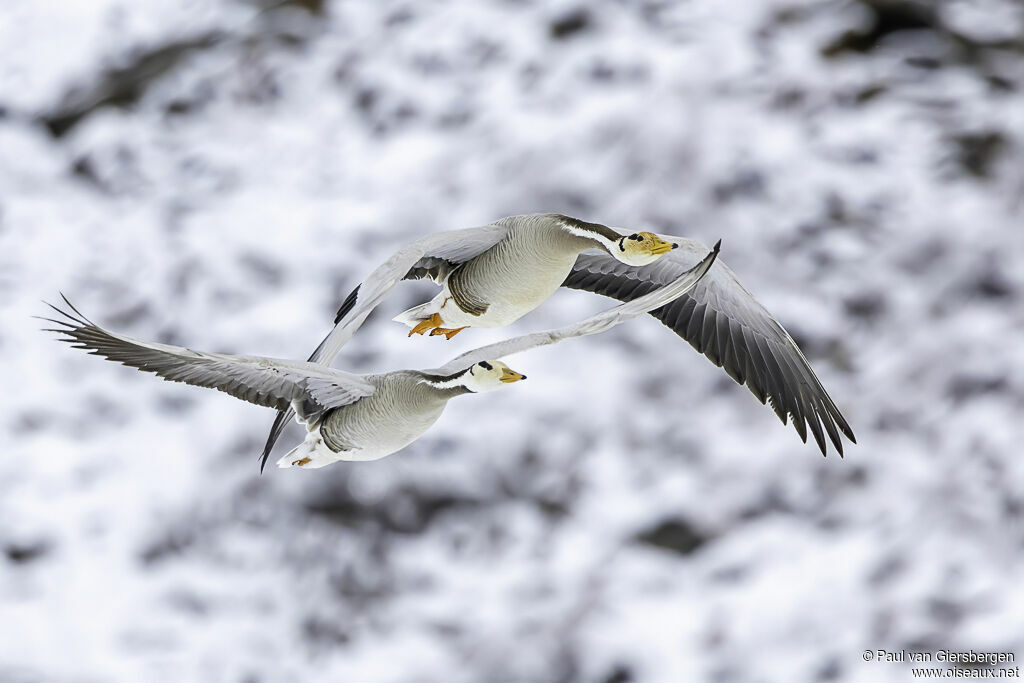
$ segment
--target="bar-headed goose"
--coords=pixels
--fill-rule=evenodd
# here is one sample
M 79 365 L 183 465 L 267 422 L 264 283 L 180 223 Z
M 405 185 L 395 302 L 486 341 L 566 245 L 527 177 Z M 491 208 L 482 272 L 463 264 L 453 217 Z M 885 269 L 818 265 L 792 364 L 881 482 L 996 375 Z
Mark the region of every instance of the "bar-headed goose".
M 561 285 L 628 301 L 665 283 L 690 268 L 709 252 L 706 246 L 694 240 L 643 232 L 630 232 L 555 214 L 537 214 L 504 218 L 488 226 L 434 234 L 403 248 L 370 274 L 344 301 L 335 319 L 335 327 L 310 356 L 310 361 L 329 365 L 374 308 L 401 280 L 431 277 L 445 288 L 431 301 L 396 317 L 421 332 L 436 324 L 444 334 L 470 326 L 504 325 L 539 305 Z M 803 442 L 809 428 L 822 453 L 826 453 L 825 433 L 842 457 L 843 447 L 840 432 L 855 443 L 855 435 L 790 335 L 741 284 L 731 269 L 719 260 L 699 284 L 670 305 L 650 311 L 656 317 L 774 410 L 784 425 L 790 419 Z M 272 448 L 291 413 L 279 413 L 265 445 L 265 456 Z
M 61 339 L 91 353 L 178 382 L 217 389 L 249 402 L 281 410 L 292 409 L 308 432 L 303 442 L 279 460 L 277 465 L 316 468 L 341 460 L 376 460 L 410 445 L 438 419 L 448 401 L 455 396 L 491 391 L 525 378 L 498 359 L 504 356 L 575 337 L 598 333 L 669 302 L 695 285 L 707 272 L 719 252 L 717 247 L 691 269 L 663 287 L 567 327 L 513 338 L 466 352 L 440 368 L 425 371 L 401 370 L 381 374 L 357 375 L 330 368 L 316 363 L 199 352 L 176 346 L 139 341 L 107 331 L 87 319 L 64 298 L 69 311 L 54 307 L 62 319 L 46 319 L 60 327 L 49 330 L 63 335 Z

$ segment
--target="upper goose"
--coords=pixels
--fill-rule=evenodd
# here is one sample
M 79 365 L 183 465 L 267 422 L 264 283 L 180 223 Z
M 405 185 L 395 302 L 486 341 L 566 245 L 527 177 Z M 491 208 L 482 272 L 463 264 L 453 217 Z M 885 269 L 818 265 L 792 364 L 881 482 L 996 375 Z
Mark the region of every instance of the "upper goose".
M 674 279 L 708 253 L 707 247 L 695 240 L 649 233 L 631 233 L 554 213 L 507 217 L 487 226 L 430 235 L 400 250 L 369 275 L 344 301 L 335 319 L 335 327 L 308 359 L 328 366 L 373 309 L 400 280 L 430 277 L 445 287 L 436 298 L 395 318 L 421 331 L 440 324 L 443 334 L 469 326 L 504 325 L 539 305 L 561 285 L 628 301 Z M 732 271 L 720 259 L 693 290 L 651 313 L 771 407 L 785 425 L 790 417 L 801 439 L 806 443 L 808 426 L 823 455 L 826 451 L 825 432 L 841 457 L 843 449 L 840 432 L 855 444 L 855 435 L 790 335 L 740 283 Z M 264 457 L 271 451 L 291 412 L 278 414 L 265 446 Z
M 292 408 L 307 429 L 305 440 L 276 463 L 281 467 L 296 466 L 316 468 L 341 460 L 374 460 L 398 451 L 414 441 L 437 420 L 449 400 L 457 395 L 488 392 L 525 378 L 497 358 L 566 339 L 598 333 L 667 303 L 690 288 L 706 274 L 717 255 L 717 248 L 691 269 L 663 287 L 627 303 L 623 303 L 576 324 L 551 331 L 520 336 L 466 352 L 439 368 L 425 371 L 401 370 L 380 374 L 358 375 L 306 362 L 199 352 L 176 346 L 139 341 L 107 331 L 88 320 L 64 298 L 70 312 L 54 307 L 63 319 L 47 319 L 61 327 L 50 330 L 64 335 L 63 340 L 113 361 L 156 374 L 168 380 L 218 389 L 249 402 L 282 410 Z M 265 453 L 260 468 L 267 462 Z

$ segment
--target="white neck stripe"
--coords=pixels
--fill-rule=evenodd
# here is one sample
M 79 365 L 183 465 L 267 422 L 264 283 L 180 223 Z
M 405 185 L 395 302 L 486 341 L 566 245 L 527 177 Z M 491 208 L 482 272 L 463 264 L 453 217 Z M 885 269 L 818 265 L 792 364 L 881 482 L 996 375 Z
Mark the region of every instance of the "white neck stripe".
M 425 383 L 434 388 L 441 389 L 445 389 L 459 387 L 466 387 L 462 379 L 465 373 L 463 373 L 451 379 L 439 382 L 435 382 L 428 379 L 419 380 L 423 383 Z
M 560 221 L 558 223 L 559 227 L 572 235 L 592 240 L 598 242 L 610 250 L 617 246 L 618 242 L 610 240 L 600 233 L 579 228 Z

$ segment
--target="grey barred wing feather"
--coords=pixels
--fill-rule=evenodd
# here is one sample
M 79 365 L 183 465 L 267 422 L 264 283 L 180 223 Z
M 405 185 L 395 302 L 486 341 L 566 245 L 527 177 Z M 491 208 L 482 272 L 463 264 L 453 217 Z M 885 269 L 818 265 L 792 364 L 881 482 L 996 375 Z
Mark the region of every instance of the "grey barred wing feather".
M 334 320 L 335 326 L 308 358 L 311 363 L 330 365 L 342 347 L 347 343 L 373 310 L 399 281 L 429 277 L 440 283 L 455 268 L 494 246 L 506 236 L 508 227 L 499 222 L 491 225 L 430 235 L 403 248 L 378 267 L 349 294 L 339 309 Z M 294 413 L 290 407 L 278 412 L 260 458 L 264 464 L 288 421 Z
M 745 385 L 761 402 L 770 404 L 784 425 L 790 417 L 800 437 L 806 443 L 808 427 L 822 452 L 826 452 L 825 433 L 842 457 L 843 449 L 840 432 L 855 443 L 853 431 L 815 374 L 806 358 L 789 334 L 741 284 L 729 267 L 719 260 L 695 287 L 670 303 L 650 312 L 738 382 Z M 625 301 L 641 297 L 692 266 L 707 249 L 698 242 L 666 236 L 679 244 L 678 248 L 650 266 L 633 268 L 606 255 L 588 252 L 580 256 L 563 286 L 592 292 Z
M 311 363 L 257 357 L 198 352 L 184 347 L 140 341 L 105 330 L 87 319 L 65 299 L 70 311 L 51 306 L 60 315 L 60 319 L 44 318 L 58 326 L 49 330 L 61 334 L 63 340 L 90 353 L 147 372 L 151 372 L 167 380 L 216 389 L 251 403 L 283 410 L 291 407 L 294 401 L 303 404 L 305 417 L 313 417 L 328 410 L 352 403 L 373 393 L 374 387 L 363 377 L 330 369 Z
M 709 272 L 718 255 L 720 247 L 720 241 L 697 262 L 694 266 L 676 273 L 674 277 L 663 285 L 651 287 L 652 291 L 594 315 L 577 323 L 554 330 L 524 335 L 477 348 L 460 355 L 440 368 L 429 372 L 441 375 L 447 375 L 462 371 L 483 360 L 494 360 L 520 352 L 572 338 L 603 332 L 619 324 L 665 305 L 683 295 L 697 285 Z

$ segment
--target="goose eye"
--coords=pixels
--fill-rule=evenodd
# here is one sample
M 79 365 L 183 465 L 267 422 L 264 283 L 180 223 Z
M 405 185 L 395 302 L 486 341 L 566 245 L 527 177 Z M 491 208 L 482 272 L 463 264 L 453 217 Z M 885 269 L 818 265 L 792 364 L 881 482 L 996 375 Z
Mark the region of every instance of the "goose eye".
M 478 364 L 486 370 L 489 371 L 493 370 L 493 366 L 488 362 L 487 361 L 483 361 Z

